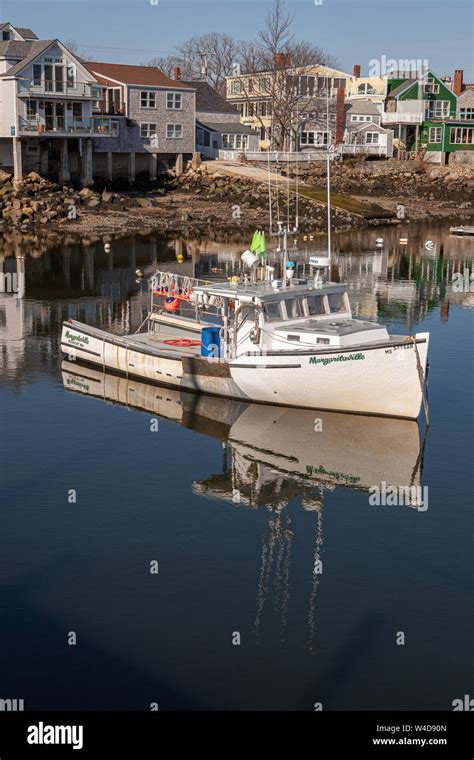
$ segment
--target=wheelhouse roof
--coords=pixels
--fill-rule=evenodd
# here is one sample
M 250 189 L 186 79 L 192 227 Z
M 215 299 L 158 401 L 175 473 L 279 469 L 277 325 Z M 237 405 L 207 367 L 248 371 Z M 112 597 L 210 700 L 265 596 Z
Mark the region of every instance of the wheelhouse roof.
M 281 288 L 275 289 L 270 282 L 244 283 L 234 283 L 230 282 L 218 283 L 212 285 L 195 287 L 193 289 L 195 293 L 211 296 L 216 296 L 246 302 L 261 301 L 266 302 L 283 300 L 288 298 L 301 297 L 310 294 L 314 295 L 337 292 L 345 292 L 346 285 L 338 283 L 324 283 L 321 287 L 315 286 L 313 280 L 293 280 L 286 289 Z

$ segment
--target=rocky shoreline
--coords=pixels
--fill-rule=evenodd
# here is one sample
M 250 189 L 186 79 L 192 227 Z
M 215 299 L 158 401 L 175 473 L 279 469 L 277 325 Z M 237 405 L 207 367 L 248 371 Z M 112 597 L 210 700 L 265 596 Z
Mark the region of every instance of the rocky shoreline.
M 31 172 L 22 183 L 14 183 L 11 175 L 0 171 L 0 234 L 15 233 L 80 241 L 108 240 L 130 234 L 145 234 L 155 231 L 193 235 L 220 230 L 247 233 L 256 228 L 268 226 L 268 185 L 243 177 L 228 176 L 205 165 L 195 168 L 189 167 L 179 178 L 171 171 L 161 178 L 159 186 L 143 191 L 115 192 L 107 189 L 102 192 L 87 188 L 79 191 L 47 180 Z M 435 167 L 412 162 L 357 165 L 345 162 L 333 164 L 332 179 L 334 199 L 331 217 L 334 231 L 345 231 L 372 225 L 462 216 L 470 220 L 474 212 L 474 169 L 463 166 Z M 325 167 L 314 165 L 298 168 L 300 182 L 299 213 L 301 231 L 316 234 L 326 232 L 327 214 L 324 201 Z M 290 200 L 290 217 L 294 220 L 296 196 L 292 189 L 288 195 L 284 184 L 278 194 L 282 219 L 286 220 L 288 196 Z M 405 209 L 403 218 L 396 218 L 401 204 Z M 272 201 L 276 205 L 275 190 Z

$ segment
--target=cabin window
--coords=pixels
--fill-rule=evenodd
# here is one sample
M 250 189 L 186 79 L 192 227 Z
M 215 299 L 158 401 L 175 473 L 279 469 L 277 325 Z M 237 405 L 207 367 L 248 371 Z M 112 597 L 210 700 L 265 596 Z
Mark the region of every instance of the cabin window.
M 265 321 L 270 322 L 275 321 L 279 321 L 283 320 L 281 308 L 281 304 L 278 302 L 269 302 L 265 303 L 263 308 L 265 316 Z
M 303 303 L 302 299 L 291 298 L 285 301 L 287 316 L 288 319 L 295 319 L 304 318 L 305 314 L 304 313 Z
M 320 295 L 312 295 L 307 297 L 308 310 L 310 316 L 316 316 L 325 314 L 324 296 Z
M 342 292 L 336 292 L 328 295 L 328 300 L 331 314 L 336 313 L 345 312 L 346 310 L 345 294 Z

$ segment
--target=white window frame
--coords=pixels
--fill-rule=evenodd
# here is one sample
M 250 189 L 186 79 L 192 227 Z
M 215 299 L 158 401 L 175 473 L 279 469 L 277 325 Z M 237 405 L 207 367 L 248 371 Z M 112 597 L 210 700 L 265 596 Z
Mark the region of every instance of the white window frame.
M 474 127 L 450 127 L 450 145 L 474 145 Z M 464 142 L 463 138 L 464 132 L 471 139 Z M 457 133 L 461 134 L 460 135 L 460 140 L 454 139 L 453 141 L 453 134 L 455 138 Z
M 428 77 L 425 84 L 424 85 L 423 89 L 424 93 L 439 94 L 439 84 L 434 81 L 436 80 L 432 77 Z
M 157 135 L 157 123 L 140 123 L 140 137 L 143 139 L 149 139 Z
M 168 123 L 166 126 L 166 139 L 183 139 L 183 125 L 181 124 Z M 176 134 L 178 127 L 180 130 L 180 134 Z
M 426 102 L 426 119 L 435 118 L 448 118 L 450 114 L 451 104 L 449 100 L 438 101 L 428 100 Z
M 157 95 L 156 91 L 140 90 L 140 109 L 156 109 L 156 95 Z M 147 100 L 144 106 L 143 104 L 143 99 Z M 153 102 L 151 105 L 151 100 Z
M 366 132 L 365 135 L 365 144 L 374 145 L 378 145 L 380 144 L 379 140 L 380 134 L 379 132 Z M 367 139 L 370 137 L 372 139 Z
M 471 107 L 461 107 L 459 113 L 460 119 L 463 120 L 468 120 L 466 121 L 474 120 L 474 106 L 469 106 Z
M 171 92 L 167 92 L 166 97 L 166 106 L 167 110 L 182 110 L 183 104 L 183 97 L 182 93 Z
M 432 144 L 440 144 L 442 141 L 442 128 L 440 127 L 430 127 L 429 130 L 429 143 Z M 433 139 L 433 133 L 435 133 L 434 136 L 435 139 Z M 438 137 L 438 133 L 439 135 L 439 139 L 437 139 Z
M 238 95 L 242 94 L 242 84 L 241 80 L 231 80 L 230 85 L 230 91 L 232 95 Z

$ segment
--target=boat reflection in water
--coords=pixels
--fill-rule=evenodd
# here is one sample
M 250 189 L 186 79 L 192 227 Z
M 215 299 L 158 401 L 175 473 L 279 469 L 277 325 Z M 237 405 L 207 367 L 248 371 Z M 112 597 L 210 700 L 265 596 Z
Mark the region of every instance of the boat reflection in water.
M 254 509 L 261 507 L 269 509 L 268 534 L 263 541 L 254 633 L 259 637 L 263 613 L 270 595 L 274 594 L 273 605 L 280 615 L 280 638 L 284 640 L 289 596 L 289 570 L 293 532 L 290 512 L 286 508 L 292 499 L 301 499 L 302 508 L 315 514 L 314 563 L 308 570 L 312 575 L 308 617 L 309 633 L 308 647 L 312 649 L 316 628 L 315 617 L 317 589 L 321 578 L 322 526 L 324 492 L 338 487 L 366 492 L 372 487 L 385 485 L 404 489 L 421 486 L 425 440 L 421 445 L 418 423 L 413 420 L 368 416 L 262 405 L 190 393 L 129 379 L 66 360 L 62 362 L 62 379 L 66 389 L 145 411 L 222 441 L 223 459 L 220 472 L 192 484 L 193 493 L 218 501 Z M 418 508 L 415 496 L 409 507 Z

